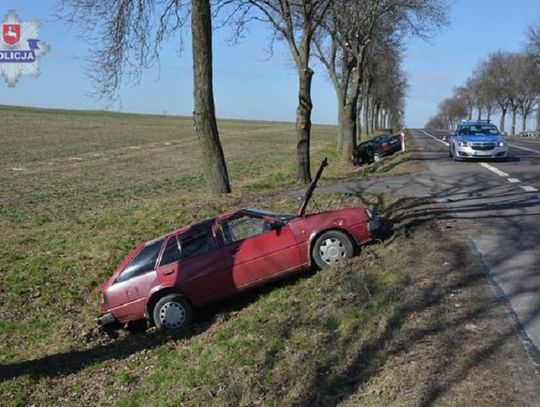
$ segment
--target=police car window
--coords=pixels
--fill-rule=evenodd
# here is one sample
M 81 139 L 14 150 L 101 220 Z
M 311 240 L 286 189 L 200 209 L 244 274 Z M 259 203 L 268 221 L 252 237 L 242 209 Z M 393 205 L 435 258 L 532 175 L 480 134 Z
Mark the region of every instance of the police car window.
M 122 282 L 141 275 L 147 272 L 154 270 L 157 259 L 162 245 L 165 239 L 161 239 L 146 246 L 135 256 L 124 270 L 120 273 L 115 282 Z

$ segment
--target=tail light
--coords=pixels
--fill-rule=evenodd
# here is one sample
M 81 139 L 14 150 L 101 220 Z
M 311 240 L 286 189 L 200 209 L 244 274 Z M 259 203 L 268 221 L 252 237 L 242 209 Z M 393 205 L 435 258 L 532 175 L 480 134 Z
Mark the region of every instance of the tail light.
M 107 293 L 102 291 L 100 293 L 100 305 L 105 308 L 109 307 L 108 306 L 108 302 Z

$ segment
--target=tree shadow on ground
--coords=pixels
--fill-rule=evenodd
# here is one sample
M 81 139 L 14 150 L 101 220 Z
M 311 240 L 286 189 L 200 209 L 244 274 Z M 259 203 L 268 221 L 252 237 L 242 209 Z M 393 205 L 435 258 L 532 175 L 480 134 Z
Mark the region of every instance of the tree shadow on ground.
M 254 302 L 261 296 L 266 294 L 277 288 L 297 283 L 301 279 L 308 278 L 313 275 L 314 270 L 309 270 L 305 272 L 290 276 L 283 279 L 200 308 L 194 309 L 194 322 L 188 331 L 180 334 L 159 331 L 152 327 L 145 332 L 123 335 L 116 339 L 109 338 L 105 343 L 95 344 L 87 349 L 75 349 L 31 360 L 9 363 L 0 365 L 0 382 L 5 381 L 21 376 L 28 376 L 35 379 L 68 375 L 105 361 L 125 359 L 131 355 L 140 351 L 153 349 L 173 341 L 188 340 L 201 334 L 213 325 L 220 316 L 240 310 Z M 105 332 L 101 332 L 100 338 L 105 338 Z
M 536 303 L 534 309 L 525 319 L 519 320 L 509 305 L 509 298 L 533 292 L 540 287 L 528 286 L 507 293 L 496 303 L 490 300 L 492 293 L 476 304 L 465 314 L 451 321 L 435 320 L 426 329 L 408 329 L 405 323 L 411 316 L 442 305 L 447 301 L 449 293 L 464 287 L 486 286 L 486 273 L 483 265 L 479 263 L 478 272 L 466 274 L 458 272 L 464 267 L 462 254 L 463 246 L 447 248 L 453 255 L 452 268 L 458 271 L 444 283 L 445 276 L 420 290 L 412 298 L 402 298 L 398 313 L 387 323 L 383 332 L 374 339 L 365 343 L 343 370 L 333 375 L 326 374 L 331 370 L 333 361 L 320 367 L 317 377 L 299 404 L 303 406 L 332 406 L 344 401 L 374 377 L 382 366 L 392 358 L 405 353 L 414 346 L 432 335 L 445 334 L 455 327 L 462 326 L 468 322 L 485 318 L 494 308 L 502 304 L 510 321 L 491 336 L 465 361 L 455 365 L 456 355 L 464 346 L 460 338 L 455 338 L 452 343 L 440 350 L 440 356 L 431 368 L 438 374 L 424 388 L 420 397 L 419 405 L 430 406 L 455 386 L 464 381 L 477 366 L 500 350 L 510 340 L 515 340 L 517 334 L 525 343 L 528 339 L 523 327 L 540 317 L 540 302 Z M 506 241 L 518 241 L 520 237 L 519 217 L 538 216 L 538 200 L 512 192 L 498 196 L 498 201 L 489 206 L 479 201 L 490 190 L 487 184 L 484 188 L 477 188 L 478 196 L 467 195 L 452 200 L 451 205 L 445 205 L 428 198 L 402 198 L 392 203 L 386 203 L 384 194 L 363 198 L 362 188 L 349 190 L 365 203 L 380 208 L 396 231 L 385 245 L 402 236 L 407 238 L 414 229 L 427 227 L 442 228 L 442 239 L 445 233 L 452 233 L 453 226 L 444 222 L 458 222 L 463 219 L 490 219 L 494 215 L 485 211 L 512 209 L 515 213 L 502 216 L 509 226 Z M 455 184 L 444 189 L 439 196 L 455 196 L 464 190 L 463 180 L 456 180 Z M 540 353 L 533 348 L 532 357 L 538 359 L 532 362 L 540 366 Z M 464 182 L 477 182 L 477 179 Z

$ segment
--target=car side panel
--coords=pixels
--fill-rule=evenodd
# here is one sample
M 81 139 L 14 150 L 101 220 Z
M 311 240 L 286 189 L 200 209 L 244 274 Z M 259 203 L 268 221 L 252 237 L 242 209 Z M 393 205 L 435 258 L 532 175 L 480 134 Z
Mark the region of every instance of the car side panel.
M 303 265 L 297 245 L 297 242 L 289 226 L 287 225 L 281 228 L 272 230 L 239 242 L 227 245 L 225 249 L 229 254 L 231 261 L 233 285 L 238 289 L 273 278 L 281 274 L 300 269 Z
M 147 295 L 153 287 L 159 283 L 156 271 L 149 272 L 125 281 L 113 284 L 108 290 L 108 296 L 109 310 L 119 322 L 123 323 L 131 320 L 135 320 L 144 318 Z
M 230 295 L 235 289 L 232 278 L 231 271 L 231 261 L 225 253 L 224 249 L 221 247 L 215 250 L 180 262 L 176 285 L 180 287 L 190 298 L 194 304 L 201 304 Z
M 297 218 L 290 222 L 291 229 L 296 237 L 301 257 L 310 264 L 311 259 L 310 246 L 315 237 L 326 230 L 336 229 L 344 231 L 353 237 L 355 243 L 359 245 L 367 242 L 372 239 L 368 227 L 369 218 L 363 208 L 358 207 L 326 212 L 307 216 L 303 218 Z

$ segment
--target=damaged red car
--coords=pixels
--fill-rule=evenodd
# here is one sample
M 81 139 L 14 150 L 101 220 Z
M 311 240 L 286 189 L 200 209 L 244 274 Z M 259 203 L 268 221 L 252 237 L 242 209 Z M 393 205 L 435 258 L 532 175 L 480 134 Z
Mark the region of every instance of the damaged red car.
M 103 286 L 101 294 L 101 312 L 98 323 L 106 329 L 144 320 L 161 329 L 182 331 L 190 324 L 193 307 L 197 307 L 315 266 L 322 267 L 331 266 L 353 256 L 355 249 L 371 240 L 373 232 L 380 227 L 380 219 L 372 214 L 368 208 L 359 207 L 329 211 L 305 215 L 305 209 L 326 163 L 325 159 L 307 190 L 297 215 L 291 215 L 256 209 L 234 210 L 180 229 L 137 246 L 116 269 L 110 278 Z

